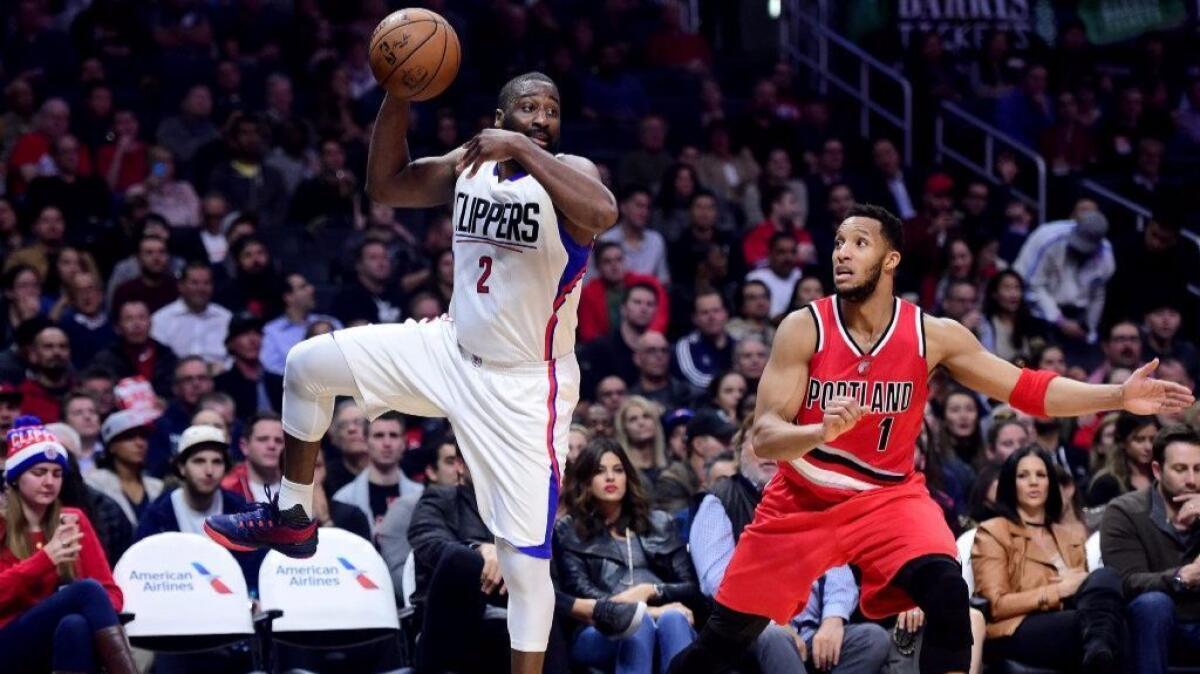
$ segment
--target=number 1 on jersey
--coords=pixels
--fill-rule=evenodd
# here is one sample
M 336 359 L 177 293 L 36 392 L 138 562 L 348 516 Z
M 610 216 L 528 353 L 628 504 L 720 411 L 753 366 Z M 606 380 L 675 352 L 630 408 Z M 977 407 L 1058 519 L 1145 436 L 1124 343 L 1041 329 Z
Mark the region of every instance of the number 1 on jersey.
M 881 420 L 880 425 L 880 437 L 877 449 L 878 452 L 883 452 L 887 449 L 887 444 L 894 421 L 894 417 L 888 416 Z
M 490 256 L 480 256 L 478 264 L 482 271 L 478 280 L 476 289 L 479 294 L 488 294 L 490 290 L 486 283 L 491 273 L 493 260 Z

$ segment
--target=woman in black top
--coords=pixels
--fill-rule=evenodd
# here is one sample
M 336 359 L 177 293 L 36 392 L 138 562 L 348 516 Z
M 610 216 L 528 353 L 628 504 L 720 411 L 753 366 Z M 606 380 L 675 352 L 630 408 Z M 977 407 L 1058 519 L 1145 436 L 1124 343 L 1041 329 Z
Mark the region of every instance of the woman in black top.
M 617 674 L 652 674 L 657 660 L 660 672 L 665 672 L 671 659 L 695 639 L 692 611 L 685 604 L 701 602 L 701 594 L 688 552 L 669 513 L 650 509 L 650 502 L 639 480 L 638 473 L 619 444 L 609 439 L 597 439 L 587 445 L 568 469 L 563 492 L 563 517 L 555 526 L 554 545 L 563 592 L 578 597 L 639 604 L 639 614 L 629 632 L 618 640 L 603 636 L 595 627 L 587 626 L 576 632 L 571 645 L 571 661 L 584 666 L 611 669 Z

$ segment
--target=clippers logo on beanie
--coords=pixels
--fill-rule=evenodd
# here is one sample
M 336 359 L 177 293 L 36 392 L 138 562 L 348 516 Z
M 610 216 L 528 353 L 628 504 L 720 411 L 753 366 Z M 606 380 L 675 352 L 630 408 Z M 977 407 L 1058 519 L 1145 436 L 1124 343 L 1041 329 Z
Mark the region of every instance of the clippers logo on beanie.
M 22 416 L 15 420 L 12 428 L 7 434 L 8 451 L 5 478 L 11 484 L 15 484 L 20 475 L 35 465 L 48 462 L 58 464 L 65 470 L 68 465 L 65 449 L 55 435 L 46 429 L 39 418 L 35 416 Z

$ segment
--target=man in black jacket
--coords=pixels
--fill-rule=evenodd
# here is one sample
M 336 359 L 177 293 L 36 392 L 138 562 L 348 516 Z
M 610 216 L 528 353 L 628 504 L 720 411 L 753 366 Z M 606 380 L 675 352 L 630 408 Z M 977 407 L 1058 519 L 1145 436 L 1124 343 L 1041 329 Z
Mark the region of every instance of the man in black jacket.
M 139 375 L 150 381 L 156 393 L 164 397 L 170 397 L 177 358 L 170 348 L 150 337 L 150 310 L 143 300 L 130 300 L 116 308 L 116 330 L 119 340 L 116 344 L 98 353 L 93 363 L 94 367 L 101 367 L 114 373 L 119 379 Z
M 464 469 L 463 483 L 456 486 L 428 485 L 413 512 L 407 535 L 413 550 L 416 584 L 413 600 L 422 614 L 422 626 L 416 662 L 418 674 L 448 671 L 494 673 L 497 663 L 506 661 L 509 648 L 506 605 L 507 599 L 495 548 L 495 539 L 481 519 L 470 473 Z M 638 626 L 634 619 L 638 605 L 579 599 L 557 592 L 555 614 L 544 666 L 546 674 L 569 672 L 563 622 L 567 619 L 592 623 L 604 633 L 618 637 Z
M 1122 495 L 1110 502 L 1104 514 L 1101 530 L 1101 548 L 1104 564 L 1121 574 L 1129 608 L 1132 651 L 1130 661 L 1137 673 L 1166 672 L 1168 663 L 1188 653 L 1190 662 L 1200 650 L 1200 526 L 1200 433 L 1187 426 L 1176 425 L 1163 428 L 1154 438 L 1152 470 L 1156 481 L 1151 487 Z

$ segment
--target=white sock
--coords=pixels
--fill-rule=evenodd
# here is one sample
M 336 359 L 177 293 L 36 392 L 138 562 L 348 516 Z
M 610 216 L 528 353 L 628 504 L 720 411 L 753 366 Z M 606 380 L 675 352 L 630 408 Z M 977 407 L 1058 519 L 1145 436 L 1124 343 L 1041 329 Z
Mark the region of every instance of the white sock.
M 285 476 L 281 482 L 278 504 L 279 510 L 283 513 L 299 503 L 307 516 L 311 517 L 314 484 L 300 484 L 289 481 Z

